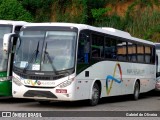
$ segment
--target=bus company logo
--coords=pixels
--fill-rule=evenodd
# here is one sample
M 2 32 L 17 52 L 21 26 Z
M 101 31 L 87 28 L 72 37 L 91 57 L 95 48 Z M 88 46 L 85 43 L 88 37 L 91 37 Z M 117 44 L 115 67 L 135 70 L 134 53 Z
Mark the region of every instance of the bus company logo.
M 26 79 L 28 80 L 24 80 L 24 84 L 27 85 L 33 85 L 31 86 L 39 85 L 44 86 L 42 85 L 47 86 L 51 86 L 55 85 L 55 82 L 51 81 L 47 81 L 49 82 L 45 81 L 46 82 L 42 81 L 38 80 L 34 80 Z
M 35 86 L 37 83 L 37 85 L 41 85 L 41 82 L 38 80 L 24 80 L 24 83 L 30 85 Z
M 36 82 L 38 83 L 36 84 L 41 85 L 41 82 L 39 81 Z
M 114 81 L 117 83 L 121 83 L 122 81 L 122 72 L 121 67 L 119 63 L 116 63 L 115 67 L 114 68 L 113 76 L 109 75 L 106 77 L 106 89 L 107 95 L 109 95 L 112 88 L 113 82 Z M 119 70 L 120 78 L 120 79 L 115 78 L 117 68 Z M 110 79 L 111 81 L 110 86 L 109 83 Z

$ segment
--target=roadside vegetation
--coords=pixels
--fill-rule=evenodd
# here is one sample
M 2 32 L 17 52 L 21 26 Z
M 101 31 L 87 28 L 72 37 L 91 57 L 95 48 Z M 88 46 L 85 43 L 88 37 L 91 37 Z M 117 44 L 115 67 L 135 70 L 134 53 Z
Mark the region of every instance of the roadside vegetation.
M 125 31 L 129 32 L 133 36 L 140 38 L 145 39 L 156 42 L 160 42 L 160 0 L 0 0 L 0 19 L 21 20 L 32 22 L 67 22 L 87 24 L 100 27 L 111 27 Z

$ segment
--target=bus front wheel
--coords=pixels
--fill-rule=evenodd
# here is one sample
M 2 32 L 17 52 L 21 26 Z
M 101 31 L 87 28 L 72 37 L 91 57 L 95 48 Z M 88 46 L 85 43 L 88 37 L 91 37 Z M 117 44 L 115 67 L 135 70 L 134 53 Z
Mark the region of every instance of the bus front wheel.
M 138 81 L 136 81 L 134 88 L 133 98 L 134 100 L 138 100 L 140 92 L 140 86 Z
M 100 97 L 100 88 L 97 83 L 94 83 L 92 90 L 92 95 L 90 101 L 89 99 L 89 104 L 92 106 L 94 106 L 98 104 Z

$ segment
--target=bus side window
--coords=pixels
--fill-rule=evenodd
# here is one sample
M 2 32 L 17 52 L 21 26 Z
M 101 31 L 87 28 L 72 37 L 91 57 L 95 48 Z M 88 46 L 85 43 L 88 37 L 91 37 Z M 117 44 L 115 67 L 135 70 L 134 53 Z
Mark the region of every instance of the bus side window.
M 138 62 L 144 62 L 144 46 L 142 45 L 137 45 L 137 58 Z
M 128 42 L 128 60 L 132 62 L 137 62 L 137 55 L 136 50 L 137 52 L 136 48 L 137 50 L 136 44 L 132 43 L 133 42 Z
M 151 64 L 155 64 L 155 48 L 154 47 L 150 47 L 151 51 L 151 55 L 150 53 L 151 57 L 150 62 Z
M 117 49 L 117 59 L 120 61 L 126 61 L 127 59 L 127 42 L 119 40 L 117 40 L 117 47 L 116 45 Z
M 92 58 L 96 58 L 100 59 L 104 57 L 104 37 L 102 35 L 92 34 L 92 46 L 91 44 L 92 52 Z
M 104 57 L 108 59 L 116 59 L 117 57 L 116 43 L 116 40 L 114 40 L 108 37 L 106 37 L 105 40 L 105 44 L 104 55 L 105 53 Z
M 78 62 L 81 63 L 87 63 L 85 64 L 89 63 L 89 55 L 90 49 L 89 36 L 85 34 L 81 33 L 80 36 L 78 43 Z
M 151 47 L 147 47 L 149 46 L 145 47 L 145 62 L 150 64 L 151 62 Z

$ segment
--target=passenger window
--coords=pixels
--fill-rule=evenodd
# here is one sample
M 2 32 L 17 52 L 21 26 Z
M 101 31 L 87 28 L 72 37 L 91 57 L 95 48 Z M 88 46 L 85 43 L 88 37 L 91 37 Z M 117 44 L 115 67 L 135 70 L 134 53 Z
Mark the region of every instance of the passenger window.
M 99 35 L 94 35 L 93 33 L 92 38 L 92 46 L 91 44 L 92 52 L 92 58 L 103 58 L 104 54 L 104 38 L 103 37 Z
M 116 59 L 117 57 L 116 43 L 117 41 L 114 39 L 107 37 L 105 39 L 105 44 L 104 53 L 104 57 L 110 59 Z
M 137 61 L 136 48 L 136 44 L 129 42 L 128 45 L 128 60 L 132 62 L 136 62 Z
M 126 50 L 127 46 L 127 42 L 126 42 L 119 40 L 118 39 L 117 46 L 117 59 L 121 61 L 126 61 L 127 59 L 127 48 Z
M 105 40 L 105 50 L 104 55 L 105 53 L 105 58 L 108 58 L 113 60 L 126 61 L 127 59 L 127 42 L 119 40 L 114 38 L 110 38 L 106 37 Z
M 138 62 L 144 62 L 144 46 L 140 45 L 137 45 L 137 58 Z
M 151 47 L 145 47 L 145 62 L 147 63 L 151 63 Z
M 151 63 L 154 64 L 155 62 L 155 48 L 154 47 L 150 47 L 151 51 Z

